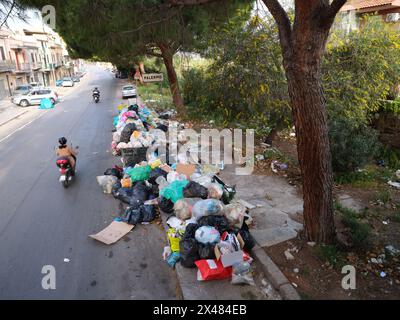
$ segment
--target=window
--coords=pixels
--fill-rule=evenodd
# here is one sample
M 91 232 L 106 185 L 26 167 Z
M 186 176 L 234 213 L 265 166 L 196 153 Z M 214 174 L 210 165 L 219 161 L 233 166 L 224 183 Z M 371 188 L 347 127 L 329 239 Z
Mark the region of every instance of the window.
M 0 47 L 0 56 L 1 60 L 6 60 L 4 49 L 1 45 Z
M 32 62 L 35 62 L 35 58 L 33 53 L 31 53 L 31 56 Z

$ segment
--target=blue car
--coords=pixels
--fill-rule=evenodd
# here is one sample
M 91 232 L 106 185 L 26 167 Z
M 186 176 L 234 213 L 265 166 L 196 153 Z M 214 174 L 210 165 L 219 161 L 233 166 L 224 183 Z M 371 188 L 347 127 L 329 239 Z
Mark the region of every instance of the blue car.
M 61 79 L 57 80 L 56 81 L 56 86 L 62 86 L 63 82 L 63 80 Z

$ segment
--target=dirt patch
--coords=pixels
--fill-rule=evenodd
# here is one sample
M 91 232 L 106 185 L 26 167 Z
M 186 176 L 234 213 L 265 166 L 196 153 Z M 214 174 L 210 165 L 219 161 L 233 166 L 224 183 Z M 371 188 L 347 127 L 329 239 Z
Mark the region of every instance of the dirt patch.
M 368 263 L 363 256 L 360 257 L 353 252 L 349 252 L 341 257 L 341 265 L 353 265 L 356 269 L 356 290 L 343 290 L 341 283 L 345 274 L 341 274 L 341 266 L 334 266 L 328 263 L 320 251 L 320 247 L 308 245 L 306 241 L 296 239 L 273 246 L 265 249 L 267 253 L 279 267 L 288 279 L 296 288 L 303 299 L 330 300 L 349 300 L 390 299 L 400 299 L 400 272 L 393 269 L 399 266 L 398 261 L 392 261 L 381 265 Z M 292 249 L 293 260 L 288 261 L 283 253 L 288 249 Z M 387 272 L 386 277 L 381 277 L 380 273 L 384 270 Z M 369 256 L 377 256 L 373 252 Z

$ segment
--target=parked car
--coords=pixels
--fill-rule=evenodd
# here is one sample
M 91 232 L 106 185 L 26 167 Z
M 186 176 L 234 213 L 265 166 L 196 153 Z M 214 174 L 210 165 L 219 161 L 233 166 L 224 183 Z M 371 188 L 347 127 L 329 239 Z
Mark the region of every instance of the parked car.
M 56 86 L 62 86 L 63 84 L 63 79 L 60 79 L 56 80 Z
M 16 87 L 13 94 L 14 96 L 19 95 L 25 95 L 29 93 L 33 88 L 31 85 L 25 84 L 27 85 L 20 85 Z
M 28 84 L 34 88 L 39 87 L 43 87 L 43 85 L 39 82 L 30 82 L 32 83 Z
M 71 77 L 66 77 L 62 79 L 64 80 L 63 81 L 62 86 L 65 87 L 72 87 L 74 86 L 74 82 Z
M 74 82 L 80 82 L 80 77 L 78 76 L 73 76 L 72 79 Z
M 58 94 L 53 90 L 49 88 L 36 88 L 31 90 L 28 94 L 16 96 L 12 98 L 12 102 L 17 105 L 19 105 L 22 107 L 26 107 L 30 105 L 40 105 L 42 99 L 47 98 L 49 98 L 54 105 L 58 100 Z
M 137 94 L 136 92 L 136 88 L 132 85 L 124 85 L 122 89 L 122 99 L 132 97 L 136 98 Z

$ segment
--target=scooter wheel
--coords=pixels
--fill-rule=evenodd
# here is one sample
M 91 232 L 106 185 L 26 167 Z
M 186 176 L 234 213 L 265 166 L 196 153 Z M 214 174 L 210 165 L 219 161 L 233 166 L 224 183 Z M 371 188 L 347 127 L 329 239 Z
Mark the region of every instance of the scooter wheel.
M 67 180 L 65 181 L 63 181 L 62 184 L 64 188 L 68 188 L 69 186 L 69 181 Z

